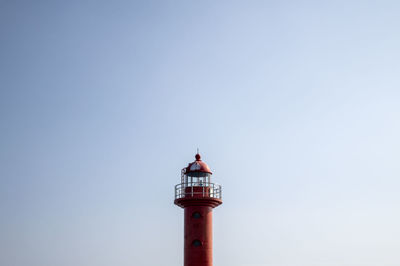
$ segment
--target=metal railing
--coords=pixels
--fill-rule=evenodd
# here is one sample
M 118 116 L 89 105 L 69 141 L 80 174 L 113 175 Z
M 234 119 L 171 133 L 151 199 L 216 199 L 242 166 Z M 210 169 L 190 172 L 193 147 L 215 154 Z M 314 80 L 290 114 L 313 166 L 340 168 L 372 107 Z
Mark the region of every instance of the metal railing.
M 204 197 L 208 197 L 220 199 L 222 198 L 222 186 L 214 183 L 194 182 L 192 183 L 187 183 L 189 184 L 184 183 L 178 184 L 175 187 L 175 199 L 185 198 L 190 197 L 194 197 L 199 198 Z

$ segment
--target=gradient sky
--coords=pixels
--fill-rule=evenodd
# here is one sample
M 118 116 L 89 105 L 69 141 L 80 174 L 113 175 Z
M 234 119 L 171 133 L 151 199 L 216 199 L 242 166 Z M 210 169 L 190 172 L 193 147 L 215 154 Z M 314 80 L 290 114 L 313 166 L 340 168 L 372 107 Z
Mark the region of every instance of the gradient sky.
M 197 146 L 214 173 L 213 180 L 223 185 L 224 204 L 214 211 L 214 265 L 220 266 L 400 266 L 400 15 L 400 1 L 373 1 L 186 1 L 22 1 L 0 0 L 0 266 L 183 266 L 183 211 L 173 204 L 174 186 L 180 179 L 180 169 L 193 161 Z

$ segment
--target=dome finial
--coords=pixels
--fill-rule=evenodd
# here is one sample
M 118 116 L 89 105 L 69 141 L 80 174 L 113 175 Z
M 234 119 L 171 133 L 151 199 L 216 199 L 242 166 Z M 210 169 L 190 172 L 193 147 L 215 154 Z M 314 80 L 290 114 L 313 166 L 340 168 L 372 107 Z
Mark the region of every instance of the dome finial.
M 195 156 L 196 160 L 196 161 L 200 161 L 201 159 L 201 157 L 199 153 L 199 148 L 197 148 L 197 152 Z

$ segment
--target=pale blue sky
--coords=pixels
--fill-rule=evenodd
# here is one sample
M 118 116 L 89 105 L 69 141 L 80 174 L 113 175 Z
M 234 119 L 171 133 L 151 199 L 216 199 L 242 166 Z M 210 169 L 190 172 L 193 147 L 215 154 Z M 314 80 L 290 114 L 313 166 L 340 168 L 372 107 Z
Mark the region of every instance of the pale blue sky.
M 214 212 L 214 263 L 218 266 L 400 266 L 400 163 L 400 1 L 43 1 L 0 1 L 0 266 L 170 266 L 183 265 L 183 211 L 173 204 L 173 186 L 180 181 L 180 169 L 193 160 L 197 146 L 214 173 L 213 180 L 223 185 L 224 204 Z

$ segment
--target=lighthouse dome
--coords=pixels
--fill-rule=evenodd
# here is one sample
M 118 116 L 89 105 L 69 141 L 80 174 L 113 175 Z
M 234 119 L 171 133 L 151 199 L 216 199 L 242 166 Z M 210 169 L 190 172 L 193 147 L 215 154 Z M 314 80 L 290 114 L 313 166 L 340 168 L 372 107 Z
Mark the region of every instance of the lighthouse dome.
M 186 169 L 185 173 L 190 176 L 203 176 L 207 174 L 212 174 L 212 173 L 209 167 L 206 163 L 201 160 L 201 158 L 200 154 L 196 154 L 195 158 L 197 159 L 186 167 Z

